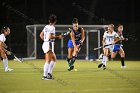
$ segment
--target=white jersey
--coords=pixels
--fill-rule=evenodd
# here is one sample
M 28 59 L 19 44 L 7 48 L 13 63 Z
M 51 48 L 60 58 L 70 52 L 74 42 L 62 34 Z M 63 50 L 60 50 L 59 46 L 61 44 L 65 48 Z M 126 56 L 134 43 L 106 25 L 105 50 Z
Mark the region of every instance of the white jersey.
M 112 44 L 114 41 L 115 37 L 118 37 L 118 35 L 114 30 L 111 34 L 109 33 L 107 32 L 109 31 L 105 31 L 104 35 L 103 36 L 104 40 L 105 38 L 105 44 L 107 45 L 108 44 Z
M 0 41 L 4 43 L 6 40 L 6 38 L 4 34 L 1 34 L 0 37 Z
M 46 53 L 50 50 L 52 50 L 53 53 L 54 51 L 54 39 L 49 39 L 50 34 L 54 34 L 55 36 L 55 27 L 52 25 L 46 25 L 43 30 L 44 34 L 44 42 L 42 46 L 42 48 L 44 52 L 45 53 Z
M 54 34 L 55 36 L 55 27 L 52 25 L 46 25 L 43 30 L 44 34 L 44 41 L 50 41 L 49 36 L 50 34 Z

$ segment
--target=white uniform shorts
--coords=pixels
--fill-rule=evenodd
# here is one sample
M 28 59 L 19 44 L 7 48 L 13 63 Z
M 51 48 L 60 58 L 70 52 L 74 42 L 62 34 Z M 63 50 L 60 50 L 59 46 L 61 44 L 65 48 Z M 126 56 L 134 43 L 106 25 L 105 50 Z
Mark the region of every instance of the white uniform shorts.
M 52 50 L 53 53 L 54 51 L 54 42 L 44 42 L 42 46 L 43 52 L 46 53 L 50 50 Z
M 115 45 L 110 45 L 105 47 L 106 48 L 108 48 L 112 54 L 114 46 Z

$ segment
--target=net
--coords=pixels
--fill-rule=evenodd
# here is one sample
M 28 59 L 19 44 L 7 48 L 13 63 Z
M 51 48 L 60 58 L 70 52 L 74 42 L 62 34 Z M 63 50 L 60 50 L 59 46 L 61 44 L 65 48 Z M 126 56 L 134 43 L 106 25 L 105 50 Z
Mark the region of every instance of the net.
M 86 60 L 90 59 L 94 59 L 98 58 L 99 54 L 100 56 L 101 50 L 95 51 L 93 51 L 93 48 L 98 47 L 101 45 L 101 41 L 102 35 L 104 31 L 104 28 L 108 26 L 106 25 L 79 25 L 79 27 L 83 27 L 85 31 L 85 40 L 83 45 L 79 53 L 78 54 L 78 58 L 81 59 L 86 59 Z M 44 55 L 42 49 L 42 43 L 43 43 L 39 36 L 40 32 L 42 31 L 45 26 L 46 25 L 40 24 L 36 24 L 38 25 L 28 25 L 26 26 L 27 32 L 27 54 L 28 58 L 35 59 L 45 58 L 44 57 Z M 66 38 L 59 40 L 55 40 L 55 52 L 58 59 L 65 59 L 67 56 L 67 43 L 69 39 L 69 37 L 66 37 Z M 72 28 L 72 25 L 55 25 L 56 29 L 56 35 L 63 34 L 63 33 L 68 31 L 68 28 Z

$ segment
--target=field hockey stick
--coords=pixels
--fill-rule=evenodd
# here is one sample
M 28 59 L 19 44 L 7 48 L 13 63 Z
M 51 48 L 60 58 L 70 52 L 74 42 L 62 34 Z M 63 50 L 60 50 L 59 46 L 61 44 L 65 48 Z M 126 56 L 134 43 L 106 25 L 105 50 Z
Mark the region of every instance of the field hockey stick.
M 103 48 L 107 46 L 113 45 L 114 44 L 109 44 L 107 45 L 101 46 L 93 49 L 93 50 L 97 50 Z
M 77 52 L 76 53 L 76 58 L 77 56 L 80 51 L 83 44 L 82 43 L 78 44 L 80 45 Z
M 5 49 L 5 51 L 8 55 L 12 55 L 18 62 L 23 63 L 23 61 L 22 61 L 12 52 Z
M 68 36 L 72 30 L 71 28 L 68 28 L 68 31 L 62 34 L 62 35 L 64 38 Z
M 12 54 L 17 61 L 21 63 L 23 63 L 23 61 L 19 59 L 16 55 L 12 53 Z

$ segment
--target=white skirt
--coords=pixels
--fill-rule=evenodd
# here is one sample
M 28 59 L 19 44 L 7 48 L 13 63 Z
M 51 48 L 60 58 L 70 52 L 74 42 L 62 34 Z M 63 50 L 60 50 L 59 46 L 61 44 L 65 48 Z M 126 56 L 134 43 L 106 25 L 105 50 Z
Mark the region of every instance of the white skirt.
M 50 50 L 52 50 L 53 54 L 54 52 L 54 42 L 44 42 L 42 46 L 43 52 L 46 53 Z

